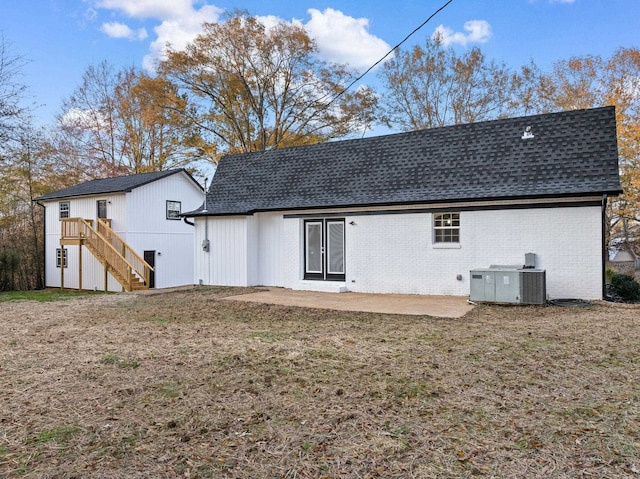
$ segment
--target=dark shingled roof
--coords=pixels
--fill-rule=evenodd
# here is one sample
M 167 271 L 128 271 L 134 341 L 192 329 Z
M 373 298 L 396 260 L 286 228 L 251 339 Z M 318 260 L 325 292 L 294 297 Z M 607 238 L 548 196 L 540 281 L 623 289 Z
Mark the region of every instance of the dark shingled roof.
M 228 156 L 221 160 L 207 195 L 207 213 L 202 208 L 186 215 L 206 215 L 248 214 L 261 211 L 429 203 L 502 199 L 561 197 L 620 193 L 615 116 L 613 106 L 467 124 L 383 136 Z M 529 125 L 534 138 L 523 139 L 523 133 Z
M 183 169 L 173 169 L 164 171 L 154 172 L 100 179 L 92 180 L 38 197 L 34 201 L 41 201 L 64 198 L 123 192 L 129 192 L 134 189 L 168 176 L 181 172 L 187 172 Z

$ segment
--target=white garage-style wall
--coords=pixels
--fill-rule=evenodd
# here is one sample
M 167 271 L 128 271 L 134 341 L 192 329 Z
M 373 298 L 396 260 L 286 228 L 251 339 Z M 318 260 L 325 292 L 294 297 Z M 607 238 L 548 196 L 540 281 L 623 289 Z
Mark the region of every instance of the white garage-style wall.
M 50 287 L 61 287 L 61 270 L 56 265 L 56 250 L 60 248 L 61 224 L 59 216 L 59 202 L 69 202 L 69 218 L 77 217 L 95 221 L 97 217 L 97 201 L 106 200 L 107 218 L 112 220 L 111 227 L 139 256 L 144 257 L 144 251 L 154 251 L 155 273 L 155 288 L 161 288 L 193 284 L 194 272 L 194 227 L 179 219 L 167 219 L 167 201 L 180 201 L 181 212 L 191 211 L 202 204 L 202 191 L 186 172 L 180 171 L 124 192 L 99 194 L 43 201 L 46 225 L 45 244 L 46 262 L 45 266 L 46 284 Z M 103 265 L 84 246 L 81 253 L 79 246 L 68 245 L 67 250 L 67 267 L 64 272 L 64 288 L 77 288 L 81 285 L 78 269 L 80 253 L 82 254 L 82 289 L 105 290 L 105 277 Z M 107 290 L 112 291 L 122 291 L 122 287 L 111 275 L 107 275 Z

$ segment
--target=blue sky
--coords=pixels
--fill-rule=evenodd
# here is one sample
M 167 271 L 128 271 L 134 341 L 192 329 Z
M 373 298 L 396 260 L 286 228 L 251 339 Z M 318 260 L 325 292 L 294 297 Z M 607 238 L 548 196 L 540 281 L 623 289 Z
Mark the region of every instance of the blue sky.
M 35 117 L 40 125 L 52 124 L 63 99 L 71 94 L 88 65 L 105 60 L 117 67 L 132 65 L 152 70 L 167 41 L 178 47 L 194 38 L 202 21 L 219 21 L 223 12 L 239 8 L 264 18 L 267 23 L 277 18 L 305 25 L 317 43 L 324 58 L 330 61 L 348 62 L 363 71 L 399 42 L 443 4 L 446 0 L 294 0 L 255 1 L 248 0 L 3 0 L 0 6 L 0 32 L 13 55 L 21 55 L 28 61 L 20 80 L 29 87 L 29 101 L 37 106 Z M 533 60 L 545 70 L 558 60 L 589 54 L 609 57 L 618 47 L 640 47 L 640 0 L 454 0 L 409 40 L 405 46 L 423 42 L 438 29 L 453 46 L 461 51 L 477 45 L 491 58 L 517 68 Z M 365 77 L 365 82 L 375 83 L 375 71 Z

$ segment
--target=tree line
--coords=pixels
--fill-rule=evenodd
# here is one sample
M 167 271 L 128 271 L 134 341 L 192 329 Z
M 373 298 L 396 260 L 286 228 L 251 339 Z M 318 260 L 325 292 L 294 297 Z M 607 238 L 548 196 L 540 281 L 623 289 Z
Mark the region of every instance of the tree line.
M 116 69 L 107 62 L 88 66 L 73 93 L 63 100 L 54 125 L 36 128 L 29 109 L 21 106 L 27 89 L 18 81 L 25 59 L 12 54 L 6 42 L 0 40 L 0 290 L 43 288 L 42 209 L 31 200 L 37 196 L 90 179 L 183 167 L 196 174 L 205 165 L 213 165 L 224 155 L 316 143 L 363 134 L 378 125 L 404 131 L 532 114 L 615 105 L 623 195 L 611 202 L 607 211 L 611 238 L 631 239 L 640 219 L 640 50 L 636 47 L 621 47 L 608 58 L 592 55 L 557 61 L 549 71 L 543 71 L 533 61 L 517 69 L 487 58 L 478 46 L 460 53 L 443 45 L 439 38 L 426 37 L 422 44 L 399 51 L 378 70 L 379 89 L 362 83 L 346 91 L 346 87 L 358 73 L 347 65 L 330 64 L 319 59 L 317 47 L 302 26 L 283 22 L 267 27 L 245 12 L 235 11 L 222 23 L 203 23 L 202 33 L 183 50 L 169 49 L 153 75 L 134 67 Z

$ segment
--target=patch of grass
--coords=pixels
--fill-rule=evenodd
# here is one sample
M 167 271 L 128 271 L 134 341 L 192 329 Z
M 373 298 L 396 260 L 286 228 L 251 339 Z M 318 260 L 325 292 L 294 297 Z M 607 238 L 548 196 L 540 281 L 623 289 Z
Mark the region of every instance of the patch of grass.
M 42 431 L 35 436 L 36 442 L 47 443 L 66 444 L 68 440 L 81 430 L 76 426 L 58 426 L 53 428 Z
M 61 308 L 54 303 L 16 303 L 0 309 L 0 404 L 0 477 L 158 477 L 309 478 L 550 477 L 631 477 L 636 472 L 640 433 L 637 380 L 640 374 L 638 308 L 596 305 L 592 309 L 477 307 L 463 319 L 452 320 L 365 313 L 349 313 L 217 300 L 228 291 L 207 288 L 148 296 L 107 297 L 76 301 L 77 308 Z
M 0 292 L 0 302 L 17 301 L 33 301 L 42 302 L 61 301 L 79 297 L 85 297 L 90 295 L 107 294 L 103 292 L 70 290 L 52 289 L 44 289 L 46 290 L 24 291 L 20 291 Z
M 427 383 L 406 378 L 399 378 L 394 381 L 390 381 L 387 387 L 387 391 L 397 398 L 406 399 L 416 399 L 416 398 L 429 396 L 433 388 Z
M 291 337 L 287 334 L 279 333 L 275 331 L 270 330 L 268 331 L 255 331 L 249 334 L 249 338 L 255 338 L 270 342 L 278 342 Z
M 139 361 L 122 358 L 115 354 L 107 354 L 100 359 L 100 363 L 108 365 L 114 365 L 121 369 L 130 368 L 134 369 L 139 367 L 140 365 Z
M 161 324 L 167 324 L 169 321 L 169 319 L 163 316 L 160 316 L 155 315 L 147 317 L 142 319 L 144 320 Z
M 159 384 L 156 388 L 159 394 L 164 398 L 170 399 L 174 399 L 180 396 L 181 392 L 180 387 L 178 383 L 173 381 L 168 381 Z
M 572 418 L 591 419 L 601 417 L 602 413 L 599 407 L 595 406 L 577 406 L 575 407 L 567 408 L 563 410 L 560 414 L 565 417 Z

